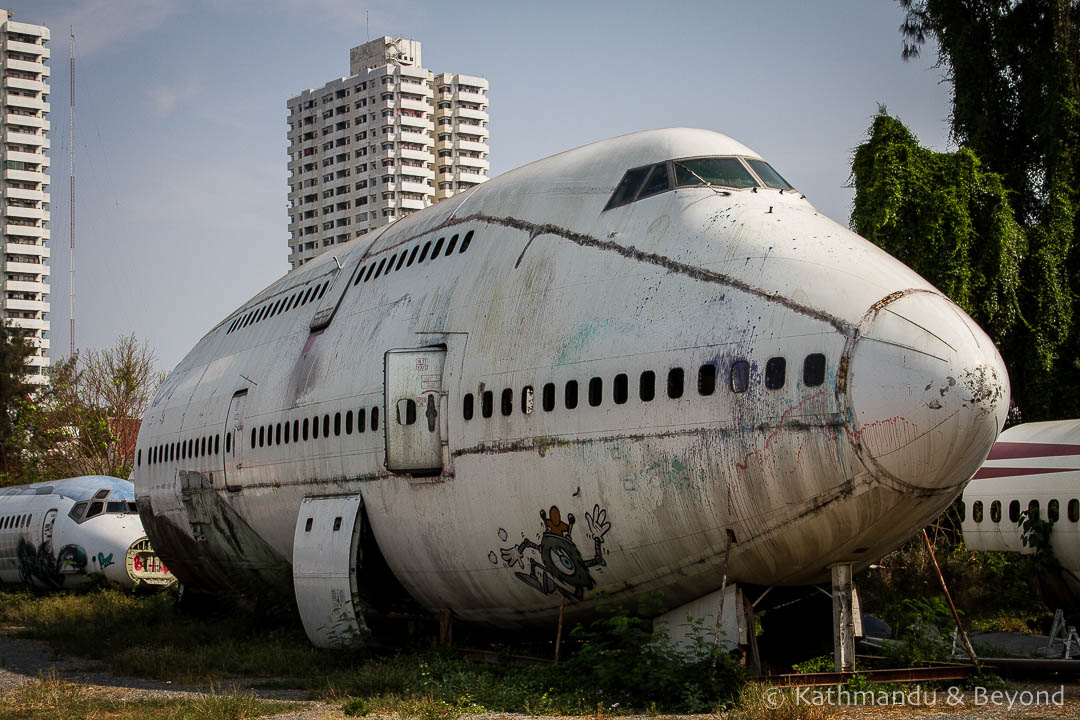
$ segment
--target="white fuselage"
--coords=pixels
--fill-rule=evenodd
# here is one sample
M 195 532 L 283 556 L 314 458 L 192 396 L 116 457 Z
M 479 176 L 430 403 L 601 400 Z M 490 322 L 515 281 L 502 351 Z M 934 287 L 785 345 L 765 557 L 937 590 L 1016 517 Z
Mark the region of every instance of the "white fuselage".
M 1053 554 L 1064 570 L 1062 576 L 1075 598 L 1080 599 L 1080 419 L 1019 424 L 1003 432 L 986 461 L 964 491 L 964 514 L 962 528 L 965 543 L 971 550 L 1034 553 L 1037 548 L 1024 542 L 1024 521 L 1031 516 L 1052 523 L 1049 538 Z
M 289 579 L 298 510 L 306 497 L 360 492 L 372 533 L 393 575 L 422 607 L 451 610 L 464 619 L 513 626 L 558 614 L 560 592 L 571 599 L 567 612 L 587 612 L 596 589 L 620 599 L 660 590 L 671 607 L 719 588 L 726 561 L 731 581 L 768 585 L 819 582 L 834 562 L 870 563 L 902 542 L 952 501 L 989 452 L 1008 407 L 1008 378 L 990 339 L 953 303 L 895 259 L 816 211 L 797 191 L 679 187 L 605 211 L 613 190 L 630 168 L 695 156 L 758 157 L 724 135 L 698 130 L 661 130 L 612 139 L 533 163 L 389 226 L 375 238 L 360 237 L 281 278 L 210 331 L 169 376 L 143 419 L 134 478 L 141 514 L 160 555 L 184 583 L 226 590 Z M 417 405 L 418 426 L 441 427 L 444 458 L 436 472 L 400 472 L 388 453 L 387 422 L 408 425 L 414 410 L 388 396 L 389 350 L 438 348 L 441 374 L 417 351 Z
M 132 483 L 103 475 L 76 478 L 0 489 L 0 581 L 7 583 L 29 583 L 41 588 L 54 589 L 77 587 L 97 579 L 122 587 L 132 587 L 138 584 L 165 585 L 174 580 L 151 550 L 135 506 Z

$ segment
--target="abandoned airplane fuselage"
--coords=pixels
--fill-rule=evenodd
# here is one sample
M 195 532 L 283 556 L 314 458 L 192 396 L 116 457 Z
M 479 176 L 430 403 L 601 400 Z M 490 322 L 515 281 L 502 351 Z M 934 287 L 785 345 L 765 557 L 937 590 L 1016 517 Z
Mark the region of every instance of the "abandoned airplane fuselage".
M 750 149 L 719 133 L 671 129 L 638 133 L 585 146 L 520 168 L 334 250 L 284 276 L 217 325 L 168 376 L 143 421 L 134 476 L 140 510 L 153 545 L 178 577 L 191 586 L 222 590 L 293 585 L 306 623 L 375 605 L 391 574 L 421 607 L 500 626 L 520 626 L 566 613 L 587 614 L 597 591 L 621 599 L 659 590 L 671 608 L 719 589 L 725 566 L 732 582 L 791 585 L 825 580 L 833 563 L 864 565 L 893 549 L 950 503 L 986 457 L 1002 425 L 1009 400 L 1007 372 L 991 341 L 964 312 L 900 262 L 818 212 Z

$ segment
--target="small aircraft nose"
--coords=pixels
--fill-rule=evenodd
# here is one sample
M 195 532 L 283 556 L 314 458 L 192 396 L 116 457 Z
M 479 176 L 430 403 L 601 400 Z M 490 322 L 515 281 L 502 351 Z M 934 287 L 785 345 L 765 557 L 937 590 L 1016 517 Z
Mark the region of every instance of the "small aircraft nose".
M 989 337 L 958 306 L 939 294 L 921 290 L 894 293 L 880 300 L 865 313 L 851 352 L 848 370 L 848 397 L 853 414 L 854 440 L 868 467 L 879 480 L 902 491 L 930 494 L 962 486 L 977 470 L 989 452 L 1006 419 L 1010 397 L 1009 381 L 1004 363 Z

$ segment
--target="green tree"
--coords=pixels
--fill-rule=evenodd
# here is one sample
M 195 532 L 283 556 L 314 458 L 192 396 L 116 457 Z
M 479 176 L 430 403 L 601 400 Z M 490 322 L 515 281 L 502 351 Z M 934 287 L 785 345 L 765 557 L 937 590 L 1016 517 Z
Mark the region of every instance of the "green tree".
M 43 392 L 28 423 L 28 434 L 31 438 L 28 453 L 33 462 L 34 479 L 53 479 L 92 474 L 110 475 L 125 478 L 131 473 L 140 421 L 164 375 L 155 370 L 155 354 L 146 342 L 140 343 L 132 336 L 120 336 L 113 346 L 62 359 L 50 369 L 48 386 Z M 30 470 L 23 474 L 29 481 Z
M 1080 407 L 1080 322 L 1076 321 L 1080 284 L 1080 245 L 1077 240 L 1080 167 L 1080 0 L 896 0 L 905 12 L 903 57 L 915 57 L 929 40 L 936 42 L 939 63 L 952 87 L 951 133 L 960 150 L 950 155 L 927 153 L 896 120 L 878 116 L 852 167 L 856 198 L 851 226 L 901 257 L 961 304 L 992 334 L 1009 366 L 1014 400 L 1025 421 L 1078 416 Z M 937 233 L 926 239 L 917 233 Z
M 0 323 L 0 486 L 17 483 L 23 462 L 26 437 L 22 429 L 25 417 L 31 404 L 30 399 L 34 387 L 28 381 L 30 367 L 26 362 L 36 351 L 25 332 L 9 323 Z

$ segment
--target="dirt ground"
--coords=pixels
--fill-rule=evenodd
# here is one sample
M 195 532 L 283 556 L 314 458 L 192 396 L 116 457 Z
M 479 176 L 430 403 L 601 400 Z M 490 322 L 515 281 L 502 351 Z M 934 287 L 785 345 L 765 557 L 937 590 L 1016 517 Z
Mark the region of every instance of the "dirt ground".
M 1062 680 L 1047 679 L 1040 682 L 1009 682 L 1005 687 L 982 690 L 939 690 L 936 695 L 911 695 L 912 690 L 904 689 L 905 696 L 875 697 L 873 705 L 850 705 L 854 698 L 827 694 L 828 689 L 806 690 L 796 698 L 787 695 L 778 708 L 762 708 L 761 719 L 810 717 L 843 720 L 896 719 L 1001 718 L 1080 719 L 1080 684 L 1075 677 Z M 43 642 L 0 634 L 0 695 L 55 669 L 64 680 L 112 690 L 110 696 L 119 699 L 193 697 L 223 688 L 197 685 L 183 686 L 169 682 L 122 676 L 103 671 L 91 661 L 57 655 Z M 228 683 L 227 687 L 250 692 L 261 698 L 297 702 L 295 710 L 272 716 L 276 720 L 337 720 L 345 717 L 340 706 L 307 700 L 306 692 L 298 690 L 260 689 L 254 686 L 264 682 L 266 678 L 248 678 Z M 500 713 L 473 715 L 470 720 L 534 720 L 528 716 Z M 791 702 L 818 707 L 815 713 L 792 712 Z M 678 717 L 717 718 L 712 715 Z M 647 716 L 618 716 L 633 718 Z

